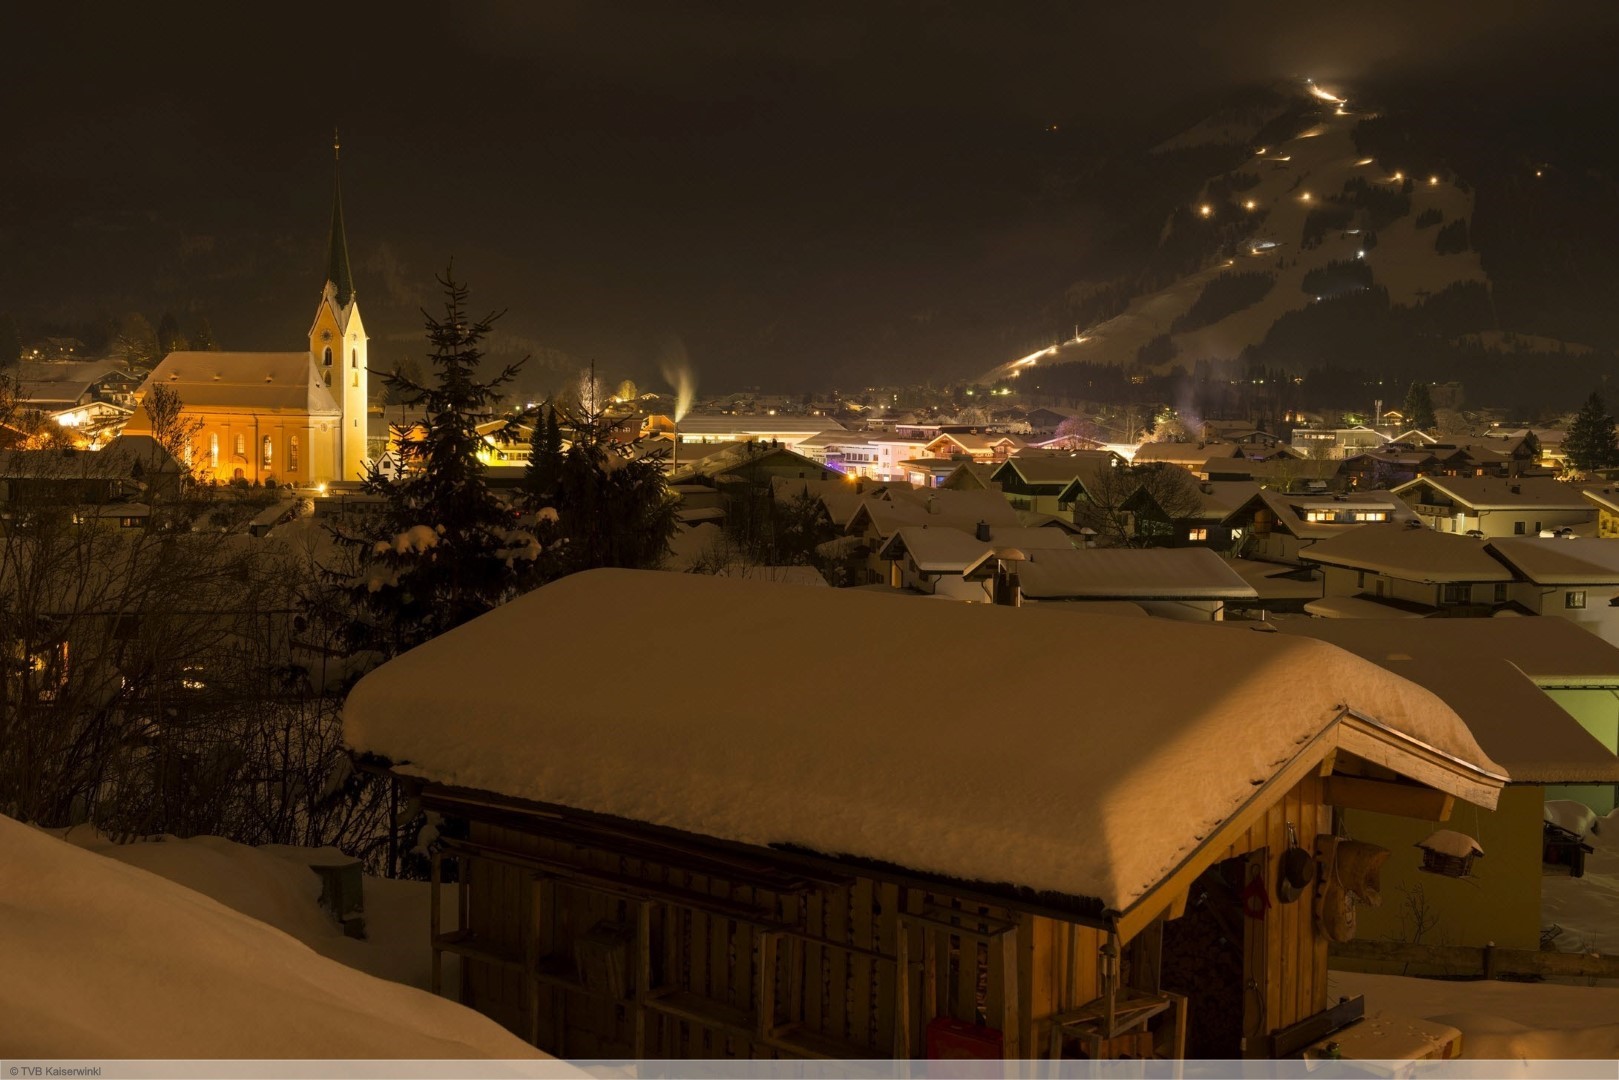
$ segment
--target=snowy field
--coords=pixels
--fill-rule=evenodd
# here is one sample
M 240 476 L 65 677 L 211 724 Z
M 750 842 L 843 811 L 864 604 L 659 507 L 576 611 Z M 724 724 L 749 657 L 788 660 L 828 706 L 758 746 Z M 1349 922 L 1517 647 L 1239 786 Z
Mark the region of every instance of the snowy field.
M 529 1058 L 544 1056 L 485 1017 L 427 992 L 374 977 L 319 954 L 294 937 L 231 907 L 147 871 L 0 817 L 0 970 L 0 1058 Z M 207 880 L 221 891 L 226 885 L 203 842 L 191 842 L 157 859 L 178 875 Z M 274 887 L 274 873 L 267 878 L 245 877 L 230 889 L 238 902 L 285 920 L 293 914 Z M 262 886 L 271 894 L 259 902 L 250 896 Z M 239 870 L 252 860 L 232 859 Z

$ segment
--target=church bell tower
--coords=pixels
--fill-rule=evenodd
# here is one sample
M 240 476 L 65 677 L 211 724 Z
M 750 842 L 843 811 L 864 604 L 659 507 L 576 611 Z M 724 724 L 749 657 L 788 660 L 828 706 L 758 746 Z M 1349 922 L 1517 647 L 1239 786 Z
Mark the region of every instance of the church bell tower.
M 366 475 L 368 380 L 367 337 L 357 303 L 347 249 L 342 209 L 340 174 L 340 142 L 334 132 L 334 186 L 325 283 L 310 336 L 310 349 L 317 371 L 341 410 L 339 437 L 336 441 L 336 475 L 345 480 L 361 480 Z

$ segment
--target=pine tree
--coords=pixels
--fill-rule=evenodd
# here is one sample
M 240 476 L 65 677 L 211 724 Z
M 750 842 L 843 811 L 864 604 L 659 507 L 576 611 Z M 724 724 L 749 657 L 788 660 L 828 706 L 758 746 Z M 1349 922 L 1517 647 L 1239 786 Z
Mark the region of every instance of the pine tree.
M 1409 387 L 1404 404 L 1405 421 L 1409 430 L 1431 431 L 1437 429 L 1437 422 L 1429 388 L 1427 382 L 1413 381 Z
M 556 492 L 563 464 L 562 438 L 557 410 L 554 404 L 548 404 L 544 414 L 535 418 L 531 439 L 531 453 L 524 480 L 525 491 L 536 508 L 549 505 Z
M 209 320 L 205 317 L 199 317 L 189 341 L 190 349 L 198 351 L 219 351 L 219 345 L 216 340 Z
M 498 313 L 472 320 L 465 309 L 469 291 L 448 272 L 439 281 L 445 294 L 444 316 L 436 320 L 424 312 L 435 378 L 432 384 L 417 383 L 398 373 L 381 375 L 390 386 L 402 385 L 407 401 L 423 408 L 426 438 L 400 445 L 404 468 L 394 481 L 374 475 L 367 484 L 387 500 L 372 535 L 346 538 L 365 547 L 369 565 L 352 588 L 357 599 L 363 601 L 374 621 L 358 629 L 359 643 L 391 655 L 483 614 L 516 593 L 525 568 L 541 551 L 533 535 L 514 529 L 514 512 L 488 485 L 478 453 L 485 444 L 477 424 L 493 415 L 503 387 L 516 376 L 522 361 L 489 380 L 477 379 L 482 343 Z
M 553 527 L 559 545 L 560 571 L 566 573 L 600 567 L 653 568 L 661 564 L 676 526 L 675 503 L 665 481 L 662 449 L 641 453 L 639 444 L 623 446 L 612 438 L 613 421 L 605 416 L 593 364 L 589 375 L 581 382 L 578 406 L 564 417 L 573 432 L 573 439 L 561 462 L 553 503 L 558 518 Z
M 1607 409 L 1599 393 L 1593 391 L 1573 420 L 1564 442 L 1564 450 L 1570 465 L 1579 470 L 1599 469 L 1619 464 L 1619 440 L 1615 431 L 1615 419 Z
M 178 318 L 171 312 L 165 312 L 160 319 L 156 333 L 156 356 L 160 360 L 171 352 L 188 348 L 187 342 L 181 332 Z

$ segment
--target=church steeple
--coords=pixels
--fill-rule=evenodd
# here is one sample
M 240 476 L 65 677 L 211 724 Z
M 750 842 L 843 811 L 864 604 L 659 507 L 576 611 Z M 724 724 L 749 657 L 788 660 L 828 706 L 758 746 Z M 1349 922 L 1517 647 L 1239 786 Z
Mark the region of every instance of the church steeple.
M 342 211 L 340 175 L 340 143 L 337 133 L 334 128 L 334 183 L 332 216 L 329 243 L 327 282 L 333 286 L 337 302 L 341 308 L 352 302 L 354 294 L 353 281 L 348 257 Z

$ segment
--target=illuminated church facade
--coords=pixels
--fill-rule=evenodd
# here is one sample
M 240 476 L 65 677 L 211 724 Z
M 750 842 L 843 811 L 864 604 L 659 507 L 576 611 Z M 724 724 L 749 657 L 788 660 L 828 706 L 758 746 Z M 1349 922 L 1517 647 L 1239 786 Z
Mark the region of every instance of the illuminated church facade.
M 339 175 L 335 175 L 326 278 L 303 352 L 175 351 L 160 360 L 136 394 L 142 401 L 154 386 L 168 385 L 179 394 L 183 415 L 201 424 L 189 450 L 190 464 L 197 478 L 225 483 L 236 479 L 311 487 L 338 480 L 359 480 L 365 476 L 368 384 L 367 336 L 355 293 L 346 244 Z M 152 434 L 149 416 L 138 407 L 124 430 L 131 434 Z

